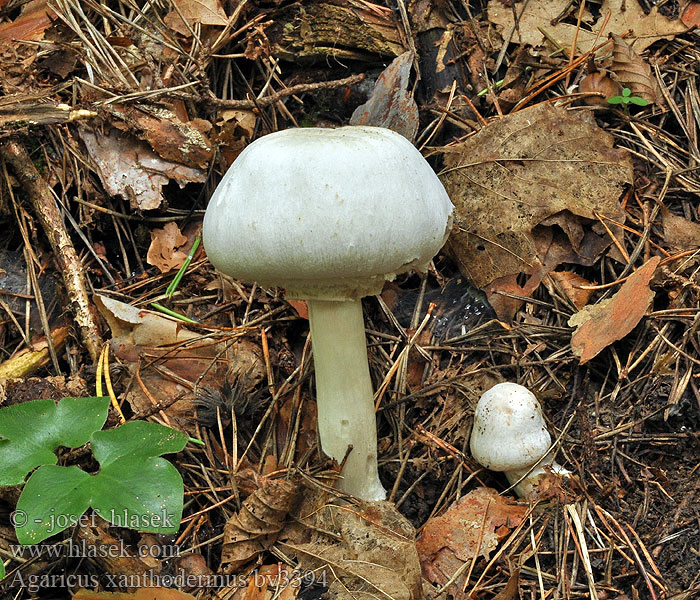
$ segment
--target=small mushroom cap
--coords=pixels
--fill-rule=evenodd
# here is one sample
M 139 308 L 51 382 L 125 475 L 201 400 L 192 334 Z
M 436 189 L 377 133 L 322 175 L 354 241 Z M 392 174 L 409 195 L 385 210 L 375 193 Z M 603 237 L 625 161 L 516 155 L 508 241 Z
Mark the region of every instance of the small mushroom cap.
M 513 383 L 500 383 L 491 388 L 482 395 L 476 407 L 470 445 L 473 457 L 482 465 L 490 470 L 501 472 L 528 468 L 544 457 L 551 443 L 551 436 L 547 430 L 540 405 L 534 394 L 524 387 Z
M 308 128 L 286 130 L 264 136 L 248 146 L 233 163 L 213 195 L 204 219 L 203 238 L 208 257 L 219 270 L 234 277 L 267 285 L 287 287 L 288 296 L 341 300 L 379 293 L 385 281 L 413 268 L 423 270 L 445 242 L 451 226 L 453 205 L 435 173 L 418 151 L 405 137 L 385 128 L 355 126 L 336 129 Z

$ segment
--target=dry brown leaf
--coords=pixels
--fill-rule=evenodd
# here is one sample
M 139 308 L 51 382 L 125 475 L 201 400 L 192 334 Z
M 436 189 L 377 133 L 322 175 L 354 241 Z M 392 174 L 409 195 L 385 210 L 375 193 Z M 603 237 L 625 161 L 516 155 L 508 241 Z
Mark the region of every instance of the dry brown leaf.
M 425 525 L 417 542 L 417 547 L 424 577 L 436 585 L 443 586 L 464 563 L 482 555 L 488 559 L 499 543 L 511 530 L 519 525 L 527 512 L 527 507 L 498 494 L 497 490 L 481 487 L 470 492 L 451 505 L 443 515 L 430 519 Z M 464 598 L 463 587 L 465 575 L 461 575 L 450 587 L 455 598 Z
M 243 504 L 240 511 L 229 519 L 224 527 L 220 572 L 234 573 L 246 564 L 257 558 L 260 553 L 266 550 L 274 543 L 284 526 L 287 515 L 297 501 L 300 491 L 300 485 L 292 480 L 265 480 L 262 486 L 247 498 Z
M 124 120 L 121 122 L 115 121 L 115 126 L 130 130 L 141 139 L 148 142 L 153 149 L 161 158 L 194 168 L 206 168 L 215 150 L 207 136 L 212 124 L 201 119 L 182 121 L 172 109 L 144 104 L 137 106 L 114 105 L 113 115 Z
M 488 284 L 484 289 L 489 303 L 500 320 L 507 322 L 511 321 L 522 305 L 524 301 L 512 296 L 518 296 L 522 298 L 529 298 L 537 288 L 541 282 L 545 273 L 544 269 L 541 269 L 529 276 L 522 286 L 517 281 L 519 275 L 513 274 L 498 278 Z
M 551 22 L 569 7 L 569 0 L 536 0 L 526 4 L 520 3 L 515 4 L 517 14 L 521 17 L 510 42 L 536 46 L 546 43 L 547 39 L 540 29 L 544 30 L 561 46 L 570 47 L 576 35 L 578 51 L 582 53 L 592 49 L 597 39 L 599 44 L 605 41 L 610 32 L 621 35 L 631 32 L 630 40 L 636 51 L 641 52 L 659 39 L 671 39 L 677 34 L 687 31 L 688 27 L 679 20 L 673 21 L 660 14 L 657 7 L 653 7 L 647 16 L 638 2 L 627 0 L 605 0 L 599 10 L 600 15 L 595 22 L 588 11 L 584 12 L 583 27 L 576 33 L 576 25 L 560 22 L 553 26 Z M 488 4 L 488 19 L 500 29 L 502 35 L 506 35 L 513 30 L 514 20 L 512 7 L 501 0 L 490 0 Z M 597 38 L 598 32 L 609 11 L 610 17 L 606 26 Z
M 603 229 L 597 234 L 588 221 L 597 220 L 595 214 L 599 213 L 620 222 L 625 219 L 618 200 L 626 184 L 633 181 L 632 161 L 627 151 L 613 148 L 613 137 L 594 124 L 584 121 L 576 114 L 549 104 L 542 104 L 493 121 L 460 144 L 443 148 L 446 167 L 441 178 L 455 206 L 455 222 L 447 247 L 456 259 L 463 274 L 476 286 L 483 289 L 496 279 L 522 273 L 532 274 L 541 272 L 543 266 L 533 231 L 546 225 L 565 231 L 572 254 L 577 249 L 585 255 L 595 244 L 584 243 L 587 235 L 595 237 L 603 248 L 611 243 Z M 547 260 L 546 268 L 550 270 L 557 266 Z M 569 212 L 566 218 L 553 218 Z
M 191 35 L 191 30 L 196 24 L 217 26 L 224 27 L 228 22 L 226 14 L 218 0 L 173 0 L 176 9 L 165 16 L 164 21 L 169 27 L 178 33 L 185 36 Z
M 369 125 L 392 129 L 413 142 L 419 123 L 418 107 L 411 92 L 408 91 L 409 78 L 415 54 L 409 50 L 396 58 L 379 76 L 369 100 L 364 104 L 355 109 L 350 120 L 350 125 Z
M 172 178 L 182 187 L 187 183 L 196 182 L 203 183 L 206 179 L 206 171 L 166 160 L 158 156 L 149 145 L 127 134 L 113 130 L 107 133 L 82 127 L 79 131 L 88 153 L 95 164 L 96 170 L 107 193 L 112 196 L 120 196 L 129 201 L 131 209 L 151 210 L 159 207 L 163 199 L 161 190 Z
M 155 266 L 163 273 L 167 273 L 171 270 L 176 269 L 182 266 L 187 258 L 187 253 L 181 249 L 188 242 L 188 238 L 181 233 L 176 223 L 172 222 L 166 224 L 163 228 L 151 230 L 151 243 L 148 250 L 147 257 L 148 264 Z
M 415 543 L 415 530 L 408 520 L 400 514 L 391 502 L 360 502 L 342 505 L 322 504 L 308 488 L 298 512 L 298 523 L 286 529 L 277 544 L 285 551 L 296 556 L 303 571 L 313 570 L 326 576 L 328 588 L 327 597 L 331 600 L 356 600 L 360 598 L 370 598 L 400 600 L 423 600 L 420 566 Z
M 308 306 L 306 302 L 307 301 L 291 299 L 285 299 L 294 309 L 299 316 L 303 319 L 308 320 L 309 316 L 308 311 Z
M 623 338 L 635 328 L 646 312 L 654 296 L 654 292 L 648 286 L 660 261 L 660 257 L 653 257 L 629 277 L 616 294 L 607 300 L 585 308 L 572 316 L 569 320 L 569 325 L 577 327 L 571 341 L 572 349 L 575 355 L 579 357 L 581 364 L 589 361 L 612 343 Z
M 684 250 L 689 249 L 697 249 L 700 245 L 700 224 L 688 220 L 672 213 L 665 205 L 661 210 L 663 223 L 664 239 L 667 243 Z
M 551 272 L 550 275 L 559 285 L 568 298 L 579 310 L 586 306 L 594 290 L 590 289 L 581 289 L 581 286 L 588 286 L 592 285 L 589 281 L 575 273 L 566 271 L 560 272 Z
M 638 55 L 632 47 L 620 36 L 613 34 L 613 62 L 610 68 L 621 84 L 630 89 L 632 94 L 658 105 L 663 105 L 664 101 L 656 79 L 652 73 L 650 65 Z
M 47 6 L 47 0 L 32 0 L 24 6 L 21 14 L 13 22 L 0 24 L 0 40 L 11 41 L 15 40 L 30 41 L 38 41 L 43 39 L 45 31 L 53 23 L 52 16 L 55 17 L 53 10 Z
M 216 119 L 217 133 L 213 138 L 219 151 L 223 156 L 225 160 L 225 165 L 230 165 L 246 146 L 252 138 L 254 134 L 258 117 L 253 111 L 237 110 L 226 109 L 219 111 L 217 121 Z

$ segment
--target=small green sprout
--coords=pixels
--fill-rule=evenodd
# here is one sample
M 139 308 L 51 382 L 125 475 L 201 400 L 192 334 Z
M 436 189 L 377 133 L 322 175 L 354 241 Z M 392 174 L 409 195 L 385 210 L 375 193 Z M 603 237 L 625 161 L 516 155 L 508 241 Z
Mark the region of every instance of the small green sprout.
M 626 109 L 628 104 L 633 104 L 639 106 L 647 106 L 650 102 L 650 101 L 640 97 L 631 95 L 631 90 L 628 88 L 623 88 L 622 95 L 618 95 L 610 97 L 606 99 L 609 104 L 624 104 Z

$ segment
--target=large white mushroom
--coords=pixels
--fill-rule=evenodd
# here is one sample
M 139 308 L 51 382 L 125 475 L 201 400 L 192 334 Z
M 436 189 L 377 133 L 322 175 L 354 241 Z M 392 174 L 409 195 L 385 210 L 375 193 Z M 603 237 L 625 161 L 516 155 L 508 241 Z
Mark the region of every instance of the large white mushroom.
M 372 385 L 369 372 L 361 297 L 379 294 L 385 281 L 411 269 L 424 270 L 443 244 L 450 230 L 453 206 L 433 170 L 408 140 L 389 129 L 362 126 L 333 129 L 291 129 L 264 136 L 247 147 L 230 167 L 212 197 L 204 219 L 203 238 L 208 257 L 219 270 L 237 278 L 286 288 L 288 297 L 307 300 L 314 356 L 318 412 L 318 430 L 323 451 L 340 462 L 353 446 L 343 470 L 342 490 L 367 500 L 379 500 L 386 496 L 377 474 L 377 438 Z
M 511 485 L 516 484 L 514 490 L 519 497 L 527 497 L 535 491 L 541 480 L 548 472 L 566 476 L 571 473 L 554 461 L 554 454 L 550 451 L 551 441 L 539 402 L 531 391 L 518 384 L 506 382 L 495 385 L 482 395 L 475 410 L 470 446 L 474 459 L 489 470 L 503 472 Z

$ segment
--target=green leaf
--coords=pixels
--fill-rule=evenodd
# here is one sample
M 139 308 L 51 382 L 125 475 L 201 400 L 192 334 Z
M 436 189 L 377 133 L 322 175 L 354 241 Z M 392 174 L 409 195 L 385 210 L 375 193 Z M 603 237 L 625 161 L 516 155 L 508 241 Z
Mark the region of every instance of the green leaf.
M 103 467 L 95 477 L 92 505 L 101 517 L 116 525 L 150 532 L 173 533 L 177 531 L 181 519 L 183 499 L 183 485 L 181 476 L 172 464 L 158 456 L 162 454 L 178 452 L 184 448 L 189 437 L 181 432 L 157 424 L 141 421 L 133 421 L 113 430 L 97 432 L 92 437 L 93 454 Z
M 650 104 L 650 101 L 640 97 L 634 96 L 629 98 L 629 101 L 634 104 L 638 106 L 646 106 Z
M 0 580 L 2 580 L 5 576 L 5 568 L 2 559 L 0 559 Z
M 617 104 L 626 103 L 628 99 L 621 97 L 623 96 L 613 96 L 606 99 L 608 103 L 613 104 Z
M 106 421 L 109 405 L 109 397 L 97 397 L 95 398 L 64 398 L 56 405 L 53 400 L 39 400 L 27 402 L 0 409 L 0 437 L 5 439 L 0 440 L 0 486 L 9 486 L 23 483 L 27 474 L 40 465 L 54 465 L 58 462 L 54 452 L 59 445 L 71 448 L 80 447 L 88 441 L 94 432 L 100 430 Z
M 102 464 L 98 474 L 91 475 L 75 467 L 42 466 L 29 478 L 18 501 L 15 521 L 24 516 L 25 525 L 16 525 L 17 539 L 23 544 L 37 543 L 79 522 L 81 515 L 91 506 L 101 517 L 115 525 L 149 532 L 173 533 L 179 529 L 183 506 L 183 481 L 176 468 L 159 455 L 181 451 L 188 441 L 188 435 L 154 423 L 135 421 L 111 430 L 94 432 L 91 441 L 94 457 Z
M 51 536 L 60 532 L 77 523 L 80 517 L 90 507 L 90 486 L 91 476 L 76 466 L 65 467 L 50 465 L 40 467 L 31 476 L 25 485 L 17 504 L 14 516 L 15 528 L 18 540 L 23 545 L 36 544 Z
M 622 96 L 626 98 L 631 96 L 631 91 L 630 89 L 625 87 L 622 91 Z

